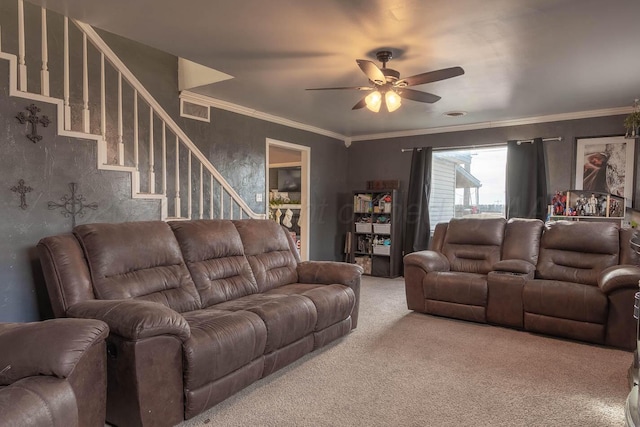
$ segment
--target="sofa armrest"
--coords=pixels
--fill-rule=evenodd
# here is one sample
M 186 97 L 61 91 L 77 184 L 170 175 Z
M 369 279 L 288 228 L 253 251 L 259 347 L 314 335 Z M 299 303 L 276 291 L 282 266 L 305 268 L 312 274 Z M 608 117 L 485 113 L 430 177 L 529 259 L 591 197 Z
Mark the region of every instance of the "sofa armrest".
M 355 305 L 351 314 L 352 324 L 352 329 L 357 328 L 359 313 L 360 295 L 361 277 L 364 271 L 362 267 L 355 264 L 351 264 L 342 262 L 322 261 L 308 261 L 298 263 L 297 270 L 299 283 L 318 284 L 341 284 L 347 286 L 353 290 L 355 297 Z
M 190 328 L 186 320 L 177 312 L 161 304 L 153 302 L 127 299 L 128 300 L 90 300 L 76 303 L 67 310 L 68 317 L 99 319 L 107 323 L 112 333 L 119 335 L 130 340 L 136 340 L 161 335 L 176 335 L 182 342 L 190 338 Z
M 640 278 L 640 267 L 633 265 L 617 265 L 608 268 L 602 271 L 598 279 L 598 287 L 606 294 L 608 294 L 619 289 L 629 288 L 638 290 Z
M 17 381 L 11 385 L 0 389 L 0 425 L 4 427 L 16 426 L 79 427 L 89 426 L 98 427 L 98 423 L 88 425 L 80 422 L 78 413 L 80 409 L 73 389 L 66 379 L 61 379 L 50 376 L 32 376 Z M 104 424 L 104 412 L 100 421 Z
M 299 283 L 320 284 L 341 284 L 351 286 L 360 280 L 363 272 L 363 268 L 355 264 L 350 264 L 341 262 L 321 261 L 308 261 L 299 263 L 297 269 Z
M 106 338 L 109 332 L 108 326 L 103 322 L 97 320 L 75 319 L 54 319 L 39 322 L 27 323 L 0 323 L 0 386 L 9 385 L 22 378 L 40 375 L 67 378 L 72 372 L 84 354 L 97 342 Z
M 519 259 L 510 259 L 508 260 L 502 260 L 497 262 L 493 265 L 492 270 L 494 271 L 526 275 L 530 275 L 534 273 L 536 268 L 533 264 L 527 261 Z
M 410 265 L 416 266 L 421 268 L 427 272 L 431 272 L 438 271 L 442 272 L 450 270 L 450 264 L 448 259 L 441 253 L 429 250 L 414 252 L 404 256 L 403 262 L 405 266 Z

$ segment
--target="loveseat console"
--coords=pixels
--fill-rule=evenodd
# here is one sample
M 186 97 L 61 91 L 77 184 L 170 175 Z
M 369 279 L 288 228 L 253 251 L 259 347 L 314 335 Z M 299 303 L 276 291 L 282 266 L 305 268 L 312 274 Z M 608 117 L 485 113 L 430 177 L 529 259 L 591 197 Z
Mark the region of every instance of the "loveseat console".
M 407 302 L 409 308 L 419 312 L 505 326 L 631 350 L 636 347 L 636 323 L 634 319 L 634 298 L 640 278 L 637 255 L 628 245 L 634 230 L 621 228 L 616 223 L 556 221 L 545 224 L 541 220 L 489 218 L 464 218 L 437 225 L 430 250 L 407 254 L 404 259 Z
M 38 248 L 55 316 L 100 319 L 109 325 L 107 372 L 107 421 L 121 427 L 132 425 L 170 426 L 199 414 L 250 384 L 274 372 L 310 352 L 347 334 L 357 326 L 361 268 L 355 265 L 335 262 L 301 262 L 290 236 L 276 222 L 265 220 L 192 220 L 166 223 L 162 221 L 79 225 L 71 233 L 42 239 Z

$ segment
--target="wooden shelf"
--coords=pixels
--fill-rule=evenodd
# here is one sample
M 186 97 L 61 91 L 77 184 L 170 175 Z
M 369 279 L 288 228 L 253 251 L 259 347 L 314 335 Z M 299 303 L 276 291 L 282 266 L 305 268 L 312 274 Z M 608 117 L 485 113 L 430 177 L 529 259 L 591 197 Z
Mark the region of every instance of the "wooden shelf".
M 549 221 L 561 221 L 561 220 L 578 222 L 582 221 L 587 222 L 617 222 L 623 228 L 625 217 L 615 217 L 593 216 L 569 216 L 551 215 L 549 217 Z
M 398 190 L 373 190 L 357 191 L 353 193 L 354 199 L 351 238 L 347 240 L 350 251 L 349 258 L 350 262 L 360 264 L 365 270 L 364 274 L 383 277 L 396 277 L 400 275 L 402 263 L 402 209 Z M 362 251 L 379 239 L 390 240 L 391 244 L 385 245 L 386 251 Z M 366 226 L 359 222 L 363 218 L 373 222 Z M 382 197 L 386 195 L 391 196 L 391 202 L 383 202 Z M 377 223 L 377 219 L 381 217 L 387 217 L 384 224 Z M 379 211 L 374 213 L 374 209 Z

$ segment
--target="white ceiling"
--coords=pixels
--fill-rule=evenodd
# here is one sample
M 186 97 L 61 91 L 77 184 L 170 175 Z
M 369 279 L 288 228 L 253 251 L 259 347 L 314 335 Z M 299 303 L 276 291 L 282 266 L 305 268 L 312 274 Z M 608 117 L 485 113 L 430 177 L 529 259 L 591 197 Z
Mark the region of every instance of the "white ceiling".
M 366 135 L 625 107 L 629 107 L 640 94 L 640 0 L 244 0 L 224 1 L 194 0 L 32 0 L 37 3 L 94 26 L 227 73 L 235 78 L 198 88 L 192 91 L 238 105 L 347 136 Z M 402 77 L 453 66 L 464 67 L 465 75 L 413 88 L 440 95 L 443 99 L 432 105 L 405 100 L 401 108 L 393 113 L 372 113 L 366 109 L 350 110 L 365 93 L 356 91 L 305 91 L 304 88 L 367 85 L 367 80 L 355 63 L 356 58 L 375 60 L 375 51 L 385 48 L 393 50 L 395 57 L 387 66 L 399 71 Z M 458 118 L 442 116 L 446 111 L 463 110 L 469 114 Z

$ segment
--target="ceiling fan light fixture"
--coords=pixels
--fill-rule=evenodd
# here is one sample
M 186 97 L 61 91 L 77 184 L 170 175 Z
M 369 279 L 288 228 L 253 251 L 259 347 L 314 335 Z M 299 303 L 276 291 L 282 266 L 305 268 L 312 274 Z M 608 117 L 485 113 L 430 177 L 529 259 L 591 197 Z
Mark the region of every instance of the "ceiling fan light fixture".
M 365 99 L 366 107 L 371 111 L 375 112 L 379 112 L 381 106 L 382 100 L 382 96 L 380 92 L 378 91 L 374 91 L 365 97 Z
M 390 90 L 386 92 L 385 96 L 385 100 L 387 108 L 389 112 L 392 112 L 398 109 L 401 105 L 401 98 L 397 93 L 392 90 Z
M 421 73 L 400 79 L 400 72 L 386 67 L 387 62 L 392 58 L 392 52 L 388 50 L 376 52 L 376 57 L 382 64 L 382 69 L 368 59 L 356 59 L 357 65 L 367 78 L 369 82 L 369 86 L 334 87 L 314 88 L 306 90 L 348 90 L 371 91 L 366 97 L 362 98 L 353 106 L 351 110 L 358 110 L 365 107 L 374 112 L 379 112 L 384 100 L 384 112 L 391 112 L 397 110 L 401 105 L 402 99 L 407 99 L 413 101 L 432 104 L 440 100 L 440 96 L 430 93 L 407 88 L 452 78 L 464 74 L 464 70 L 458 66 Z M 452 114 L 453 117 L 462 114 Z

